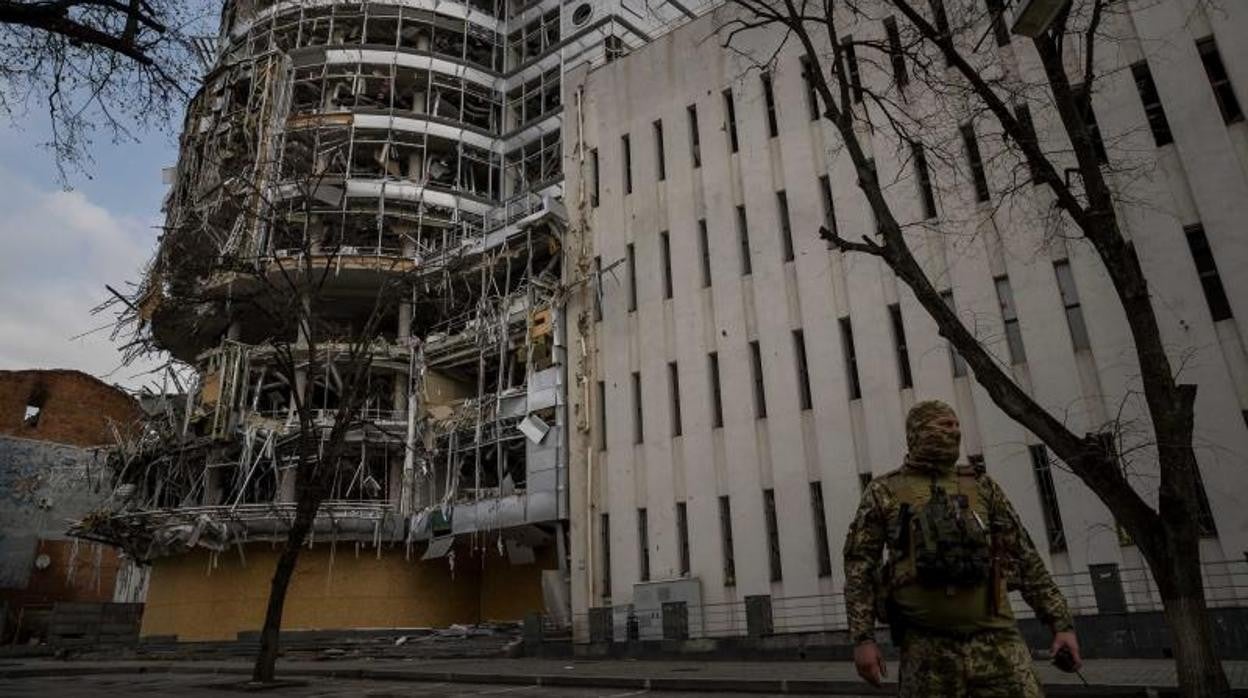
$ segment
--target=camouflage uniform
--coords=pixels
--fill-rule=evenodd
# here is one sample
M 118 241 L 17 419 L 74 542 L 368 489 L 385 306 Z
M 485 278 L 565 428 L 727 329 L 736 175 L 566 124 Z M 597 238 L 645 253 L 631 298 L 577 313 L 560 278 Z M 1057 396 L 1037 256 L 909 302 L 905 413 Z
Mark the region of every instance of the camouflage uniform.
M 989 476 L 955 465 L 961 433 L 954 429 L 942 430 L 928 423 L 954 412 L 940 401 L 921 402 L 912 409 L 906 421 L 908 451 L 905 466 L 872 481 L 864 492 L 844 548 L 846 606 L 850 635 L 856 643 L 872 639 L 878 611 L 886 601 L 905 596 L 911 604 L 900 613 L 907 620 L 901 652 L 899 696 L 1041 696 L 1029 652 L 1015 626 L 1005 590 L 1018 590 L 1037 616 L 1056 632 L 1073 628 L 1066 603 L 1003 491 Z M 896 527 L 901 507 L 898 493 L 917 478 L 971 488 L 976 512 L 984 511 L 996 565 L 992 579 L 971 589 L 947 589 L 959 624 L 951 629 L 938 613 L 922 613 L 925 598 L 942 606 L 945 590 L 919 590 L 913 580 L 890 578 L 895 551 L 890 551 L 890 564 L 882 566 L 882 557 L 889 540 L 890 526 Z M 966 604 L 962 599 L 976 599 L 976 604 Z

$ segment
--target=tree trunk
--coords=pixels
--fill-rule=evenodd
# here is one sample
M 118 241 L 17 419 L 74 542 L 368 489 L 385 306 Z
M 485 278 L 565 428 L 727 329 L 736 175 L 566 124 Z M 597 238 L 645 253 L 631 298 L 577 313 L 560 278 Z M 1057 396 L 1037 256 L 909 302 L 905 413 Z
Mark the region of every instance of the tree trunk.
M 296 511 L 296 515 L 277 563 L 271 582 L 271 588 L 263 626 L 261 631 L 259 651 L 254 665 L 252 678 L 253 682 L 270 683 L 275 679 L 275 666 L 279 648 L 279 637 L 286 595 L 303 544 L 312 526 L 319 503 L 299 501 Z
M 1152 548 L 1155 555 L 1160 553 L 1160 559 L 1153 559 L 1150 564 L 1161 596 L 1175 660 L 1180 694 L 1189 698 L 1223 698 L 1231 695 L 1225 672 L 1214 648 L 1213 635 L 1206 604 L 1199 554 L 1199 538 L 1193 525 L 1183 527 L 1189 535 L 1168 530 L 1162 533 L 1162 539 L 1141 545 L 1141 551 L 1150 557 L 1148 548 Z

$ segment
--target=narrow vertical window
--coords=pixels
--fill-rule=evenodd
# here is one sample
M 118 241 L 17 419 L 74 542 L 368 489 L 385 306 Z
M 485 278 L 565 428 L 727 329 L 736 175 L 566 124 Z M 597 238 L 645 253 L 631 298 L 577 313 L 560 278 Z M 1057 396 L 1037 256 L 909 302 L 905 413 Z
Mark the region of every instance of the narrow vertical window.
M 799 393 L 799 407 L 803 410 L 813 409 L 813 400 L 807 355 L 803 330 L 799 329 L 792 332 L 795 353 Z
M 768 135 L 773 138 L 778 135 L 778 129 L 776 113 L 776 106 L 772 80 L 769 73 L 763 73 L 761 76 L 761 81 L 764 98 L 768 128 Z
M 838 227 L 835 210 L 835 206 L 830 183 L 830 177 L 826 175 L 819 176 L 819 184 L 822 210 L 824 217 L 824 225 L 831 233 L 838 233 Z
M 637 310 L 637 283 L 635 257 L 635 248 L 633 243 L 628 243 L 626 249 L 626 259 L 628 282 L 628 302 L 627 311 L 632 312 Z
M 950 37 L 950 28 L 947 14 L 943 0 L 930 0 L 933 21 L 938 32 L 941 37 Z
M 854 101 L 859 103 L 863 101 L 863 91 L 859 66 L 856 56 L 856 50 L 852 35 L 846 35 L 841 42 L 841 51 L 843 56 L 845 73 L 848 77 Z
M 750 251 L 748 223 L 745 206 L 736 206 L 736 218 L 741 260 L 740 262 L 742 275 L 750 275 L 752 272 L 752 263 Z
M 1217 537 L 1216 523 L 1199 468 L 1194 464 L 1194 474 L 1196 481 L 1197 509 L 1196 521 L 1199 534 L 1203 537 Z
M 1072 96 L 1083 120 L 1096 157 L 1099 163 L 1109 162 L 1107 152 L 1092 103 L 1092 95 L 1085 85 L 1081 84 L 1072 86 Z
M 731 152 L 736 153 L 739 147 L 735 114 L 735 106 L 731 88 L 723 90 L 723 95 L 726 123 L 729 135 Z
M 1065 259 L 1054 263 L 1055 274 L 1073 344 L 1075 350 L 1090 350 L 1090 342 L 1073 275 L 1069 262 Z
M 593 314 L 596 322 L 601 322 L 603 318 L 602 302 L 603 272 L 601 257 L 595 255 L 594 262 L 594 282 L 592 291 L 593 295 Z
M 607 426 L 608 422 L 606 412 L 606 387 L 604 381 L 597 381 L 597 418 L 598 444 L 599 450 L 606 450 L 607 444 Z
M 1028 105 L 1024 104 L 1015 105 L 1015 116 L 1023 135 L 1025 142 L 1019 145 L 1031 145 L 1038 149 L 1039 141 Z M 1032 183 L 1041 183 L 1040 170 L 1036 162 L 1029 158 L 1023 153 Z
M 1050 552 L 1061 552 L 1066 550 L 1066 544 L 1060 509 L 1052 476 L 1050 460 L 1046 447 L 1042 445 L 1031 445 L 1029 449 L 1035 479 L 1040 500 Z
M 696 105 L 689 105 L 687 109 L 689 136 L 690 150 L 694 168 L 700 168 L 701 164 L 700 141 L 700 137 Z
M 631 194 L 633 189 L 632 184 L 631 159 L 631 150 L 630 137 L 626 134 L 621 139 L 623 172 L 625 188 L 625 194 Z
M 818 576 L 823 577 L 832 576 L 832 564 L 826 515 L 821 481 L 810 482 L 810 495 L 812 507 L 812 515 L 815 532 L 816 552 L 818 567 Z
M 966 376 L 968 368 L 966 363 L 951 342 L 947 344 L 952 362 L 952 370 L 954 378 Z M 956 315 L 957 311 L 952 290 L 946 290 L 940 294 L 942 299 L 951 312 Z
M 600 516 L 600 545 L 602 552 L 602 596 L 609 599 L 612 595 L 611 583 L 610 526 L 609 513 L 602 513 Z
M 673 283 L 670 253 L 670 237 L 667 231 L 660 232 L 660 251 L 662 271 L 662 277 L 664 298 L 669 299 L 673 297 Z
M 722 397 L 718 356 L 716 352 L 712 352 L 708 355 L 709 369 L 709 374 L 711 397 L 711 426 L 714 428 L 719 428 L 723 426 Z
M 681 403 L 678 366 L 677 362 L 668 362 L 668 373 L 671 420 L 671 435 L 674 437 L 683 435 L 683 423 L 681 409 Z
M 913 388 L 913 379 L 904 326 L 901 310 L 899 304 L 891 304 L 888 308 L 899 371 L 899 379 L 901 388 Z
M 862 397 L 852 325 L 849 317 L 843 317 L 838 320 L 846 370 L 850 400 L 856 400 Z
M 782 191 L 776 193 L 779 222 L 781 237 L 783 261 L 792 261 L 794 258 L 794 246 L 793 242 L 790 215 L 786 192 Z
M 1243 119 L 1244 115 L 1227 72 L 1224 65 L 1214 38 L 1211 36 L 1197 41 L 1197 47 L 1220 110 L 1226 123 L 1236 122 Z
M 631 377 L 632 395 L 634 411 L 633 417 L 634 435 L 634 443 L 639 444 L 644 442 L 644 433 L 643 410 L 641 377 L 639 372 L 632 372 Z
M 755 417 L 759 419 L 765 418 L 767 414 L 762 368 L 761 349 L 758 341 L 751 341 L 749 345 L 751 364 L 751 379 Z
M 891 63 L 894 80 L 897 86 L 902 87 L 908 85 L 909 79 L 904 57 L 898 26 L 895 17 L 889 16 L 883 22 L 888 42 Z
M 677 502 L 676 507 L 676 518 L 678 539 L 679 572 L 680 576 L 689 576 L 691 569 L 690 550 L 687 511 L 687 502 Z
M 637 508 L 637 515 L 638 538 L 639 556 L 639 580 L 643 582 L 650 580 L 650 553 L 648 543 L 648 516 L 646 508 Z
M 995 37 L 998 46 L 1007 46 L 1011 41 L 1011 36 L 1004 17 L 1005 9 L 1003 0 L 987 0 L 986 3 L 989 17 Z
M 960 128 L 967 157 L 975 188 L 977 201 L 984 202 L 990 200 L 990 195 L 984 167 L 973 124 L 967 123 Z
M 813 70 L 813 65 L 808 56 L 801 56 L 801 69 L 805 88 L 808 111 L 810 120 L 814 121 L 820 119 L 820 108 L 818 95 Z
M 916 178 L 918 184 L 923 210 L 924 219 L 930 219 L 937 215 L 933 188 L 925 152 L 922 144 L 917 141 L 911 141 L 911 148 Z
M 590 151 L 590 172 L 592 181 L 591 188 L 591 207 L 598 207 L 600 199 L 600 180 L 598 151 L 596 148 Z
M 1010 282 L 1006 275 L 993 279 L 1001 311 L 1009 351 L 1012 365 L 1027 362 L 1020 326 Z
M 663 127 L 661 119 L 653 122 L 654 137 L 656 150 L 657 176 L 658 181 L 664 181 L 666 177 L 665 153 Z
M 767 531 L 769 558 L 770 581 L 775 582 L 781 581 L 783 577 L 782 570 L 780 545 L 774 489 L 765 489 L 763 493 L 764 497 L 765 520 Z
M 1149 67 L 1147 61 L 1141 61 L 1132 65 L 1131 69 L 1142 104 L 1156 145 L 1160 147 L 1172 143 L 1173 139 L 1169 124 L 1156 86 Z
M 712 286 L 711 263 L 709 245 L 709 238 L 707 226 L 705 219 L 698 219 L 698 238 L 701 267 L 702 287 L 705 288 Z
M 730 587 L 735 586 L 735 561 L 731 509 L 730 498 L 726 494 L 718 497 L 721 537 L 721 550 L 723 562 L 723 574 L 724 586 Z
M 1183 228 L 1197 270 L 1204 294 L 1214 322 L 1225 320 L 1233 316 L 1229 301 L 1221 280 L 1214 256 L 1202 225 L 1196 224 Z

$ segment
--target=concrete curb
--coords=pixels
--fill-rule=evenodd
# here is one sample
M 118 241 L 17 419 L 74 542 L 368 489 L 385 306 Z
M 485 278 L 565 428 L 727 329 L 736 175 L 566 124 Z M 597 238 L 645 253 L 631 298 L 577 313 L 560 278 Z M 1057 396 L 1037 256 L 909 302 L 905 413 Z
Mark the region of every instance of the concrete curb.
M 518 685 L 523 686 L 582 687 L 685 692 L 764 694 L 895 695 L 895 683 L 876 690 L 860 682 L 830 679 L 731 679 L 711 677 L 642 677 L 598 675 L 496 673 L 473 673 L 403 669 L 338 668 L 328 666 L 288 668 L 280 672 L 285 677 Z M 94 666 L 0 667 L 0 680 L 27 678 L 166 673 L 187 675 L 246 676 L 250 674 L 250 666 L 199 666 L 180 664 L 144 663 Z M 1079 698 L 1133 696 L 1147 697 L 1173 695 L 1175 688 L 1126 685 L 1096 685 L 1052 684 L 1044 687 L 1048 696 Z M 1248 697 L 1248 690 L 1238 689 L 1232 695 Z

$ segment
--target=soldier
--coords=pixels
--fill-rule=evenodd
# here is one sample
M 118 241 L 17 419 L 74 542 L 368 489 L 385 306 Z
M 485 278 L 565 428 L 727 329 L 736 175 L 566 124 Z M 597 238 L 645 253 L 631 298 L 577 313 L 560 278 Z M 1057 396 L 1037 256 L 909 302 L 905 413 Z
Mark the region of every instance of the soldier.
M 1067 655 L 1067 664 L 1077 669 L 1082 663 L 1068 608 L 1002 489 L 980 469 L 955 465 L 960 445 L 960 426 L 954 410 L 940 401 L 926 401 L 913 406 L 906 419 L 908 453 L 902 467 L 871 482 L 865 490 L 844 548 L 846 606 L 856 668 L 861 677 L 877 687 L 886 673 L 884 659 L 872 635 L 876 619 L 886 620 L 901 651 L 899 695 L 903 697 L 1029 697 L 1042 695 L 1029 652 L 1015 624 L 1006 592 L 1016 589 L 1053 633 L 1052 653 Z M 889 551 L 888 561 L 881 566 L 884 547 Z

